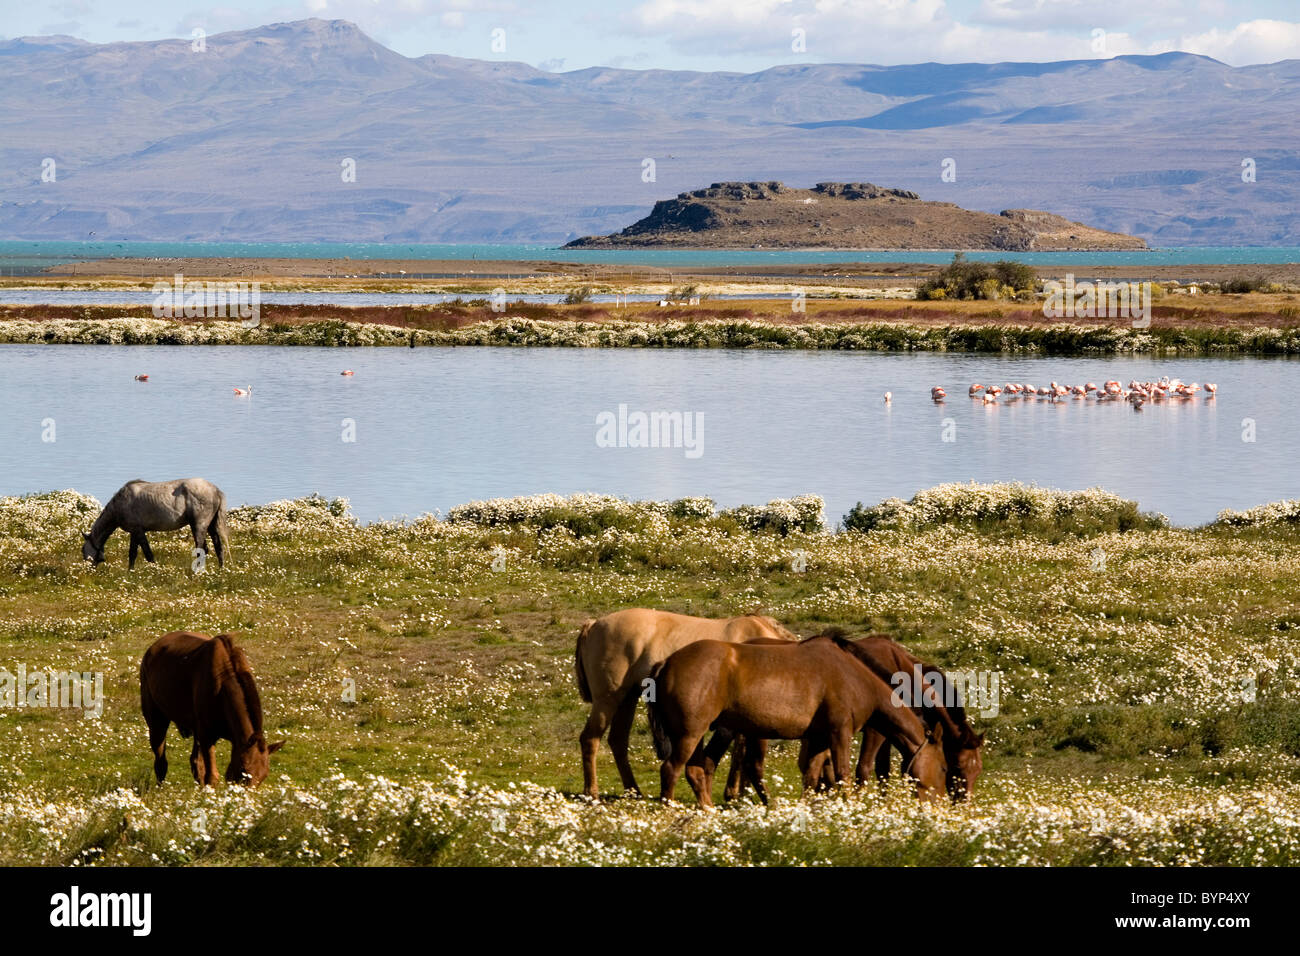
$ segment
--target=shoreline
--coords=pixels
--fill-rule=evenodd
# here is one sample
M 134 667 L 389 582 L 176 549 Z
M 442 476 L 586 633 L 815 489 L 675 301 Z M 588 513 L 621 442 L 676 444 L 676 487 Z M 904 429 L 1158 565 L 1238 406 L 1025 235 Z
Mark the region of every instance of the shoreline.
M 1300 355 L 1300 318 L 1294 306 L 1232 303 L 1219 308 L 1186 305 L 1155 306 L 1149 328 L 1134 328 L 1129 320 L 1046 319 L 1037 304 L 1006 302 L 878 302 L 808 300 L 805 313 L 792 312 L 789 300 L 737 300 L 693 306 L 612 308 L 601 305 L 509 305 L 503 315 L 485 304 L 460 303 L 437 306 L 262 306 L 259 324 L 250 328 L 237 319 L 158 319 L 144 306 L 0 306 L 0 345 L 202 345 L 371 347 L 476 346 L 602 348 L 713 348 L 1069 355 L 1152 354 L 1195 356 L 1247 355 L 1278 356 Z
M 801 283 L 842 285 L 870 289 L 902 283 L 913 288 L 948 264 L 854 261 L 848 249 L 844 259 L 836 262 L 735 265 L 660 265 L 564 262 L 542 258 L 522 260 L 286 258 L 252 257 L 245 259 L 201 257 L 161 258 L 119 258 L 72 261 L 24 276 L 0 276 L 0 286 L 76 288 L 85 283 L 112 282 L 147 290 L 156 281 L 171 281 L 177 271 L 192 279 L 236 279 L 274 284 L 280 282 L 297 290 L 309 288 L 332 290 L 349 283 L 368 291 L 486 291 L 504 285 L 508 294 L 535 291 L 564 291 L 582 283 L 600 283 L 612 291 L 631 291 L 639 285 L 657 292 L 689 280 L 748 285 L 758 289 L 770 283 L 798 279 Z M 1190 283 L 1215 283 L 1239 276 L 1259 277 L 1272 282 L 1300 284 L 1300 263 L 1207 263 L 1176 265 L 1097 265 L 1068 262 L 1030 266 L 1041 279 L 1060 279 L 1070 272 L 1080 277 Z

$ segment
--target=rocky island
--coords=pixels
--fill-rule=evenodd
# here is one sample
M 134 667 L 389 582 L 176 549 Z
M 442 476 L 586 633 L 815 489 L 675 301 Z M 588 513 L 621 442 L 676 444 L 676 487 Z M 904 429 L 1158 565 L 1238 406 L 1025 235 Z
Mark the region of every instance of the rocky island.
M 657 202 L 649 215 L 614 235 L 585 237 L 567 243 L 567 248 L 678 247 L 685 248 L 825 248 L 873 250 L 940 249 L 1030 251 L 1064 251 L 1145 249 L 1147 243 L 1139 237 L 1093 228 L 1044 211 L 1012 208 L 997 214 L 964 209 L 952 203 L 923 200 L 914 192 L 862 183 L 821 182 L 810 189 L 790 188 L 779 181 L 761 182 L 723 182 Z

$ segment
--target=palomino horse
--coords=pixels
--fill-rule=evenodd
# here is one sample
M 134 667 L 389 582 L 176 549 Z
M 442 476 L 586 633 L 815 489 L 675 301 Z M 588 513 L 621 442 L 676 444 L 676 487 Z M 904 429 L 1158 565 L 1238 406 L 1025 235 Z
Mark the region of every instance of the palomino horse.
M 915 683 L 915 676 L 919 671 L 923 681 L 933 687 L 933 699 L 927 699 L 921 688 L 914 688 L 908 705 L 929 728 L 942 727 L 947 774 L 946 788 L 954 801 L 966 800 L 973 792 L 974 785 L 982 770 L 982 747 L 985 735 L 975 733 L 969 723 L 960 695 L 948 676 L 939 668 L 921 661 L 903 646 L 885 634 L 872 634 L 846 644 L 846 648 L 876 674 L 892 686 L 898 685 L 899 675 L 904 675 L 909 685 Z M 891 748 L 885 737 L 871 727 L 863 729 L 863 739 L 856 775 L 858 784 L 866 784 L 873 762 L 877 777 L 883 785 L 889 778 Z M 810 763 L 823 766 L 831 755 L 824 750 L 819 754 L 806 756 Z
M 851 743 L 858 730 L 869 723 L 907 754 L 906 770 L 919 782 L 919 796 L 932 799 L 942 792 L 946 771 L 942 747 L 909 708 L 894 707 L 889 687 L 843 647 L 849 642 L 838 636 L 823 636 L 787 646 L 699 641 L 679 650 L 653 672 L 657 698 L 649 705 L 650 721 L 661 765 L 661 799 L 670 800 L 684 770 L 701 807 L 712 806 L 710 767 L 701 742 L 711 725 L 760 739 L 809 739 L 812 754 L 828 747 L 837 783 L 849 776 Z M 803 766 L 805 788 L 816 785 L 821 770 Z
M 601 737 L 609 729 L 609 743 L 625 789 L 639 792 L 628 757 L 629 736 L 644 683 L 656 666 L 663 663 L 672 653 L 696 641 L 709 640 L 736 643 L 759 637 L 795 642 L 798 638 L 771 618 L 753 615 L 726 619 L 710 619 L 636 607 L 615 612 L 583 624 L 575 649 L 575 675 L 582 700 L 592 704 L 590 715 L 580 736 L 585 794 L 598 797 L 596 762 Z
M 196 548 L 206 552 L 208 534 L 212 536 L 219 566 L 223 564 L 224 552 L 228 544 L 225 496 L 216 486 L 200 477 L 161 482 L 130 481 L 116 492 L 94 523 L 89 533 L 83 535 L 82 557 L 97 564 L 104 561 L 104 548 L 111 534 L 120 527 L 130 534 L 129 568 L 133 568 L 138 551 L 143 550 L 146 561 L 153 562 L 154 557 L 145 534 L 152 531 L 173 531 L 188 526 L 192 532 Z
M 173 632 L 158 638 L 145 653 L 140 667 L 141 705 L 155 758 L 154 769 L 159 784 L 164 780 L 168 768 L 165 739 L 169 725 L 174 721 L 183 737 L 194 737 L 190 763 L 195 780 L 203 786 L 219 782 L 214 744 L 220 739 L 232 740 L 232 753 L 225 780 L 257 786 L 269 773 L 269 755 L 282 748 L 284 741 L 268 744 L 263 733 L 263 718 L 260 699 L 246 656 L 229 635 L 210 636 L 191 632 Z

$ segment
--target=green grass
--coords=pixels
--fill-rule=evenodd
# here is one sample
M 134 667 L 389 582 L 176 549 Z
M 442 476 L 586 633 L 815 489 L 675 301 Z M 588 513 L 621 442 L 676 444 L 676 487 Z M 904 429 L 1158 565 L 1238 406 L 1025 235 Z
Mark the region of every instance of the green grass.
M 91 503 L 66 494 L 0 501 L 0 666 L 103 671 L 106 709 L 99 720 L 62 710 L 0 710 L 0 863 L 881 863 L 1300 863 L 1300 559 L 1300 528 L 1286 522 L 1190 530 L 1145 526 L 1077 535 L 947 525 L 856 533 L 751 531 L 731 516 L 705 517 L 693 506 L 641 523 L 610 515 L 590 527 L 562 509 L 554 521 L 483 524 L 467 520 L 359 526 L 321 500 L 236 513 L 230 565 L 194 576 L 182 534 L 156 536 L 157 563 L 126 571 L 126 540 L 111 539 L 108 563 L 93 569 L 79 560 L 80 534 L 93 518 Z M 973 721 L 988 737 L 985 774 L 972 807 L 922 807 L 903 793 L 798 800 L 792 744 L 776 745 L 769 767 L 777 803 L 769 812 L 748 805 L 711 814 L 629 798 L 600 804 L 569 796 L 581 786 L 577 734 L 586 716 L 572 680 L 573 641 L 584 618 L 637 604 L 706 615 L 768 612 L 803 634 L 829 627 L 886 631 L 945 668 L 997 671 L 1001 689 L 1000 713 Z M 156 787 L 138 702 L 138 658 L 159 634 L 178 629 L 236 633 L 258 674 L 271 739 L 288 738 L 263 788 L 200 792 L 189 778 L 186 743 L 171 731 L 171 777 Z M 641 784 L 654 791 L 658 772 L 642 714 L 631 744 Z M 618 776 L 602 751 L 602 787 L 611 793 Z

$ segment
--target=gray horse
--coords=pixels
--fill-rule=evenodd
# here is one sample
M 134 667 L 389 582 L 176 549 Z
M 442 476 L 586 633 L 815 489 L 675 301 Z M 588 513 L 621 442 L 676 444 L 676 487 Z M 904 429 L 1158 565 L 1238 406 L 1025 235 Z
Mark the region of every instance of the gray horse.
M 154 557 L 145 534 L 151 531 L 173 531 L 188 526 L 192 532 L 196 548 L 207 551 L 207 537 L 211 533 L 219 566 L 223 564 L 224 551 L 228 545 L 225 496 L 216 486 L 200 477 L 162 482 L 130 481 L 115 493 L 96 520 L 90 532 L 83 535 L 82 557 L 97 564 L 105 560 L 104 547 L 114 531 L 121 528 L 130 535 L 129 567 L 133 568 L 138 551 L 142 550 L 147 561 L 154 562 Z

